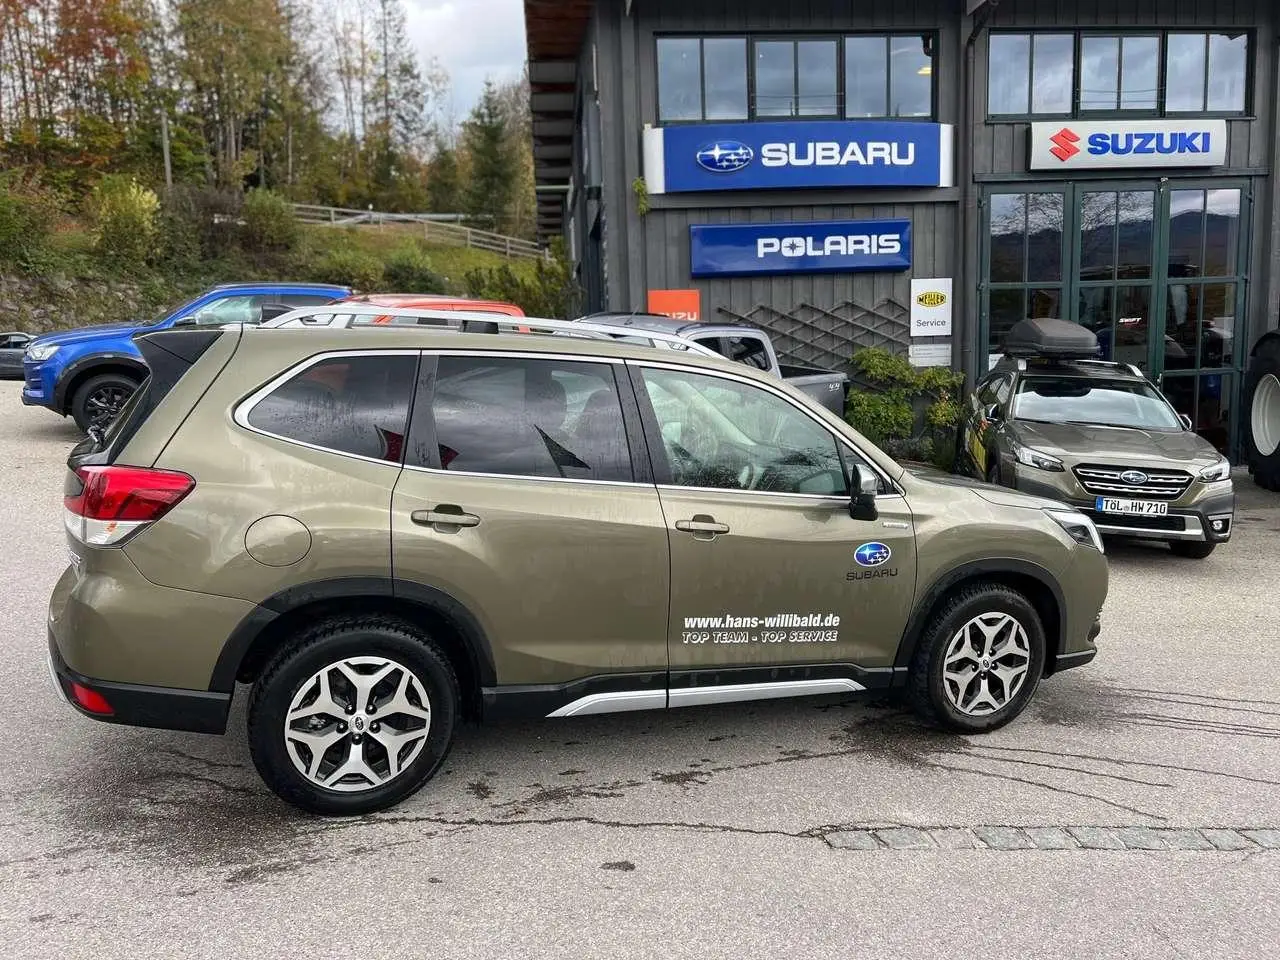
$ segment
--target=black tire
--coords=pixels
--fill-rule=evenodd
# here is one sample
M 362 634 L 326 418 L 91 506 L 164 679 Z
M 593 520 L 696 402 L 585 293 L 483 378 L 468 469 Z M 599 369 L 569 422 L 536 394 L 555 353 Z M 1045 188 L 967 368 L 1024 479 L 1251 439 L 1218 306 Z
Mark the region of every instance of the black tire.
M 448 660 L 430 638 L 416 628 L 395 618 L 367 615 L 326 619 L 300 632 L 270 660 L 253 688 L 248 708 L 248 740 L 253 761 L 264 782 L 283 800 L 310 812 L 327 815 L 356 816 L 387 809 L 416 792 L 436 773 L 448 753 L 459 713 L 460 695 L 456 675 Z M 425 693 L 431 717 L 422 751 L 398 774 L 379 786 L 346 793 L 316 784 L 294 765 L 283 733 L 290 704 L 306 683 L 327 666 L 356 657 L 384 657 L 401 665 L 417 679 Z M 344 736 L 335 746 L 350 746 L 351 737 Z
M 1243 431 L 1250 470 L 1256 484 L 1268 490 L 1280 492 L 1280 446 L 1265 454 L 1259 451 L 1255 440 L 1253 410 L 1255 396 L 1262 381 L 1268 377 L 1280 379 L 1280 337 L 1269 336 L 1259 343 L 1247 369 L 1243 394 L 1243 408 L 1248 419 Z M 1269 390 L 1270 396 L 1275 396 L 1274 390 Z M 1268 380 L 1271 387 L 1276 386 Z
M 1215 551 L 1216 543 L 1200 541 L 1169 541 L 1170 550 L 1176 555 L 1183 558 L 1200 560 L 1208 557 Z
M 999 583 L 981 582 L 963 587 L 947 598 L 928 623 L 913 656 L 907 693 L 913 709 L 926 722 L 958 732 L 979 733 L 1001 728 L 1020 714 L 1034 694 L 1043 673 L 1047 647 L 1044 630 L 1037 611 L 1025 596 Z M 944 660 L 951 641 L 966 624 L 983 614 L 1009 614 L 1022 626 L 1026 636 L 1029 655 L 1026 674 L 1015 694 L 998 709 L 983 715 L 964 713 L 951 701 L 943 676 Z
M 139 386 L 139 381 L 123 374 L 107 373 L 91 377 L 78 387 L 71 401 L 71 414 L 77 426 L 86 433 L 91 426 L 100 426 L 105 429 Z

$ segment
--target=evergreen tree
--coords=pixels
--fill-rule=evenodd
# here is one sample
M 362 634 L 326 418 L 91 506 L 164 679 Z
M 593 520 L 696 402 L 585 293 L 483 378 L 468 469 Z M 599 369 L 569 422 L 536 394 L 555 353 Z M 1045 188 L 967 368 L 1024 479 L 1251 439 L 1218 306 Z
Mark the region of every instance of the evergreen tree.
M 435 154 L 427 170 L 428 179 L 427 186 L 429 208 L 432 213 L 458 213 L 462 210 L 461 180 L 456 148 L 448 144 L 438 142 Z
M 470 158 L 470 178 L 466 199 L 466 212 L 490 229 L 499 230 L 505 228 L 514 188 L 515 162 L 507 129 L 507 119 L 496 88 L 491 80 L 486 82 L 481 98 L 464 125 L 464 145 Z

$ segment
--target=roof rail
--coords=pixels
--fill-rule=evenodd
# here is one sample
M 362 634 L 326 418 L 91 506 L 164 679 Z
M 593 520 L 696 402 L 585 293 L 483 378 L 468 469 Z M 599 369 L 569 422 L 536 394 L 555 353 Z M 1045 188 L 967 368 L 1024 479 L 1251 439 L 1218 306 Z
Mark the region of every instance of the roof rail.
M 346 329 L 358 326 L 396 329 L 417 326 L 436 332 L 443 331 L 475 333 L 566 336 L 590 339 L 620 339 L 640 345 L 678 350 L 710 357 L 721 357 L 715 351 L 678 335 L 614 324 L 557 320 L 475 311 L 434 310 L 429 308 L 391 307 L 349 302 L 340 302 L 324 305 L 311 305 L 294 310 L 261 324 L 263 328 L 311 328 Z M 377 322 L 378 318 L 415 319 L 418 324 Z M 362 324 L 359 318 L 371 318 Z

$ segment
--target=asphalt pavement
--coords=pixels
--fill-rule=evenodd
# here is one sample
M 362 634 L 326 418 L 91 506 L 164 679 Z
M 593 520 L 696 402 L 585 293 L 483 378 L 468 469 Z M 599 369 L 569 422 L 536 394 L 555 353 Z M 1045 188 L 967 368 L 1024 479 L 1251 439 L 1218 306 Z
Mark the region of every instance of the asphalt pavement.
M 60 518 L 63 462 L 75 429 L 44 410 L 21 408 L 16 383 L 0 383 L 0 523 L 5 531 L 0 654 L 9 671 L 0 702 L 0 944 L 9 958 L 497 958 L 570 957 L 1141 958 L 1277 956 L 1280 922 L 1280 496 L 1260 491 L 1242 474 L 1236 539 L 1205 562 L 1179 560 L 1160 547 L 1111 545 L 1112 589 L 1095 664 L 1046 681 L 1023 718 L 987 737 L 957 737 L 925 729 L 893 702 L 798 701 L 464 728 L 442 773 L 417 796 L 388 814 L 352 820 L 325 820 L 297 814 L 264 789 L 247 758 L 241 695 L 226 738 L 127 729 L 84 720 L 54 698 L 44 661 L 46 600 L 67 556 Z

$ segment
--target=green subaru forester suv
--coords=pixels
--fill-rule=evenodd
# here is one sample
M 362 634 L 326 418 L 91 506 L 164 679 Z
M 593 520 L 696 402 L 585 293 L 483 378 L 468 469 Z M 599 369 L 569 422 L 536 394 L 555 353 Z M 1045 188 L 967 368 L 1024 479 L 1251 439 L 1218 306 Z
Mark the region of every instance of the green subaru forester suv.
M 267 784 L 288 802 L 329 815 L 384 809 L 414 792 L 439 769 L 462 718 L 551 717 L 901 688 L 924 718 L 963 733 L 994 729 L 1021 713 L 1044 676 L 1091 661 L 1109 578 L 1100 540 L 1090 519 L 1055 502 L 942 475 L 934 479 L 905 470 L 839 419 L 769 374 L 691 352 L 564 334 L 575 325 L 520 319 L 526 333 L 406 327 L 161 332 L 138 338 L 152 375 L 114 424 L 72 451 L 64 496 L 72 563 L 55 587 L 48 616 L 50 664 L 59 693 L 83 714 L 109 722 L 222 734 L 237 683 L 249 684 L 248 734 L 253 760 Z

